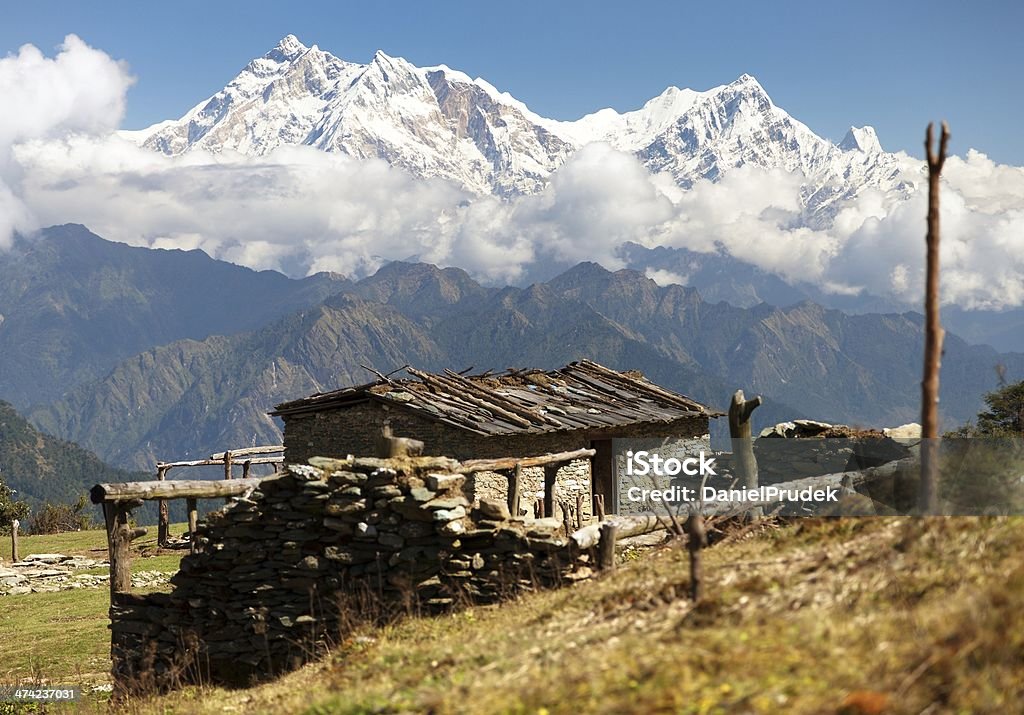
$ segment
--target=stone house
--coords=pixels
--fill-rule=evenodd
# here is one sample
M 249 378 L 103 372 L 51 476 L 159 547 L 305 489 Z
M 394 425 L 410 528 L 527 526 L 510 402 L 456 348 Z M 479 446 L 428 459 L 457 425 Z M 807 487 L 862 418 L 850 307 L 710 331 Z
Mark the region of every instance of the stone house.
M 531 456 L 589 448 L 597 451 L 592 458 L 568 462 L 557 471 L 554 488 L 558 505 L 575 505 L 575 518 L 582 523 L 592 518 L 594 495 L 602 495 L 607 513 L 631 510 L 621 497 L 625 490 L 624 451 L 635 443 L 661 445 L 675 453 L 709 448 L 709 418 L 722 415 L 696 401 L 652 383 L 636 371 L 619 372 L 585 359 L 555 370 L 510 370 L 504 373 L 467 376 L 448 371 L 438 375 L 406 367 L 409 378 L 383 377 L 374 382 L 314 395 L 278 405 L 271 414 L 284 421 L 285 462 L 302 463 L 315 456 L 340 458 L 374 454 L 384 425 L 389 424 L 394 435 L 423 441 L 425 455 L 449 456 L 459 460 Z M 483 497 L 508 500 L 509 475 L 482 471 L 466 481 L 466 497 L 475 500 Z M 520 501 L 512 509 L 520 515 L 532 514 L 536 499 L 544 496 L 544 468 L 523 468 Z

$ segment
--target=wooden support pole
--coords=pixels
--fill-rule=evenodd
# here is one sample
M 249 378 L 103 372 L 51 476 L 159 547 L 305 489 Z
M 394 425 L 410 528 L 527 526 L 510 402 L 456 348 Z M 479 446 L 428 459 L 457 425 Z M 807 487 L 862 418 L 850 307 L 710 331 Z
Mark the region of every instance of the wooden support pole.
M 946 157 L 949 134 L 948 125 L 943 121 L 937 154 L 933 147 L 933 124 L 927 126 L 925 144 L 929 183 L 926 246 L 925 337 L 922 389 L 921 476 L 919 495 L 919 506 L 922 513 L 935 514 L 938 506 L 939 436 L 938 418 L 939 380 L 944 333 L 940 319 L 940 220 L 939 205 L 941 173 Z
M 729 409 L 728 416 L 733 455 L 739 476 L 746 489 L 758 489 L 758 470 L 753 448 L 750 420 L 752 412 L 763 403 L 760 395 L 747 401 L 742 390 L 737 390 L 732 397 Z M 761 507 L 753 507 L 746 513 L 749 519 L 759 518 L 762 514 Z
M 252 459 L 248 459 L 242 462 L 242 478 L 246 479 L 250 477 L 250 468 L 252 463 Z
M 460 473 L 468 473 L 486 471 L 498 471 L 513 468 L 517 465 L 528 467 L 552 465 L 558 466 L 567 462 L 579 459 L 588 459 L 596 453 L 594 449 L 579 449 L 579 450 L 528 457 L 514 457 L 495 459 L 480 459 L 468 460 L 453 466 L 453 471 Z M 357 461 L 366 462 L 365 458 Z
M 104 504 L 103 508 L 108 540 L 109 578 L 111 605 L 117 603 L 119 594 L 131 592 L 131 556 L 130 543 L 134 532 L 129 526 L 129 504 L 125 502 L 109 502 Z
M 617 537 L 618 529 L 617 525 L 613 522 L 603 522 L 600 526 L 600 538 L 598 542 L 598 568 L 602 570 L 609 570 L 615 568 L 615 546 Z
M 694 512 L 686 521 L 686 531 L 688 536 L 687 545 L 690 557 L 690 576 L 691 586 L 690 590 L 691 600 L 696 604 L 703 598 L 704 586 L 702 562 L 702 551 L 708 544 L 703 515 Z
M 197 500 L 194 498 L 187 498 L 188 523 L 190 540 L 190 553 L 196 553 L 196 532 L 198 516 L 197 509 Z
M 544 466 L 544 512 L 549 517 L 555 516 L 555 506 L 554 495 L 558 468 L 558 464 L 548 464 Z
M 585 496 L 581 493 L 576 496 L 576 519 L 575 528 L 577 529 L 582 528 L 584 517 L 584 508 L 583 508 Z
M 20 561 L 19 548 L 19 531 L 20 521 L 16 519 L 12 523 L 11 537 L 12 541 L 12 562 L 16 562 Z
M 159 547 L 166 547 L 169 535 L 169 516 L 167 500 L 161 498 L 158 502 L 158 526 L 157 543 Z M 167 472 L 169 468 L 165 466 L 158 466 L 157 473 L 158 481 L 165 481 Z
M 509 476 L 508 499 L 509 512 L 513 518 L 520 518 L 520 500 L 522 484 L 523 470 L 521 464 L 517 464 Z
M 605 499 L 604 494 L 594 494 L 594 512 L 596 517 L 599 522 L 603 522 L 605 519 Z
M 224 452 L 224 479 L 227 481 L 232 479 L 232 471 L 233 459 L 232 452 L 229 450 Z M 230 503 L 230 497 L 225 497 L 225 503 Z

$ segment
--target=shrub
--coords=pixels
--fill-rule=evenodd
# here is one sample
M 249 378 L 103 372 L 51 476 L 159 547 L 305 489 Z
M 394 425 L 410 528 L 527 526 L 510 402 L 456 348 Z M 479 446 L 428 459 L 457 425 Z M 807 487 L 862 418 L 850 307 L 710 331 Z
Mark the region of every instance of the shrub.
M 30 521 L 29 530 L 32 534 L 51 534 L 88 529 L 92 527 L 92 519 L 90 515 L 83 512 L 88 505 L 85 496 L 81 496 L 75 505 L 60 503 L 56 504 L 47 502 L 33 513 Z

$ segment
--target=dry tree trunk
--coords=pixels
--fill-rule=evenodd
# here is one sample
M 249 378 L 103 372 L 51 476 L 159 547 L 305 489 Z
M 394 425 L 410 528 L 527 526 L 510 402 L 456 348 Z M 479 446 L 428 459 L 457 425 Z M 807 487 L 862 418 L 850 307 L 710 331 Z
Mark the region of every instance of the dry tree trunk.
M 938 461 L 939 457 L 938 428 L 939 378 L 944 332 L 940 322 L 939 257 L 940 234 L 939 193 L 941 171 L 945 161 L 949 136 L 948 125 L 943 121 L 937 155 L 933 150 L 933 124 L 928 124 L 925 143 L 929 184 L 926 243 L 927 247 L 926 273 L 924 373 L 922 383 L 922 433 L 920 506 L 922 513 L 934 513 L 937 506 Z

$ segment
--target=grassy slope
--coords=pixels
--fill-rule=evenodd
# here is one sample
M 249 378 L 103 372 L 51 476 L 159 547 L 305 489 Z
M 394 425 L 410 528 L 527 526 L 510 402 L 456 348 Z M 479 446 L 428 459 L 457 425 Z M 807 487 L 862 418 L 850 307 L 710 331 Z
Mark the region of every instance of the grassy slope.
M 1012 712 L 1024 698 L 1024 519 L 968 520 L 860 519 L 799 523 L 713 548 L 706 553 L 709 599 L 696 610 L 687 599 L 686 554 L 672 548 L 634 559 L 609 576 L 560 591 L 534 594 L 502 607 L 476 608 L 437 618 L 408 618 L 392 626 L 365 629 L 336 647 L 331 657 L 270 683 L 239 692 L 203 686 L 128 704 L 127 713 L 270 712 L 362 713 L 371 712 L 609 712 L 837 712 L 846 699 L 888 698 L 889 712 L 919 712 L 937 702 L 936 712 Z M 42 678 L 52 683 L 105 683 L 109 643 L 106 588 L 0 598 L 0 682 Z M 54 551 L 96 556 L 105 539 L 101 531 L 22 539 L 24 553 Z M 135 570 L 175 570 L 178 555 L 135 559 Z M 91 695 L 82 709 L 102 713 L 105 695 Z
M 873 712 L 870 707 L 887 700 L 890 712 L 920 712 L 935 702 L 934 712 L 1011 712 L 1024 700 L 1024 521 L 1011 519 L 970 520 L 863 519 L 804 522 L 711 549 L 706 555 L 710 598 L 697 610 L 688 602 L 686 555 L 675 548 L 633 561 L 605 578 L 561 591 L 535 594 L 498 608 L 477 608 L 439 618 L 411 618 L 385 628 L 367 628 L 336 648 L 331 658 L 268 684 L 242 691 L 197 687 L 130 705 L 131 712 L 308 712 L 325 713 L 407 712 L 638 713 L 661 712 L 840 712 L 848 698 L 864 707 L 844 712 Z

